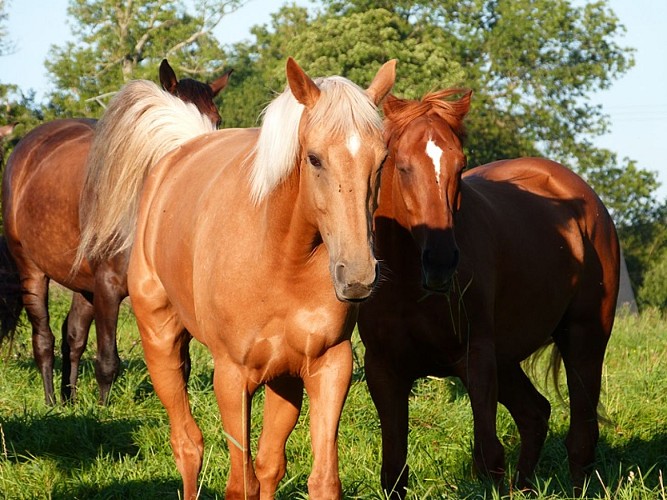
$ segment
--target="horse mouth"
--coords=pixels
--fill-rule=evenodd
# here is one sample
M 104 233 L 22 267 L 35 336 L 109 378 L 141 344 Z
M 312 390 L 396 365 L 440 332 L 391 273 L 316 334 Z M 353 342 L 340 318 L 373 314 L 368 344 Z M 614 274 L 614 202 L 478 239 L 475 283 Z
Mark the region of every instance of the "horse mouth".
M 454 273 L 455 275 L 456 267 L 450 270 L 439 272 L 429 272 L 425 269 L 422 270 L 422 288 L 429 293 L 446 294 L 450 292 L 452 288 Z
M 371 295 L 375 284 L 370 285 L 366 285 L 359 283 L 355 283 L 353 284 L 344 285 L 341 287 L 335 287 L 336 295 L 337 299 L 342 302 L 355 303 L 360 303 L 366 301 Z
M 443 295 L 447 294 L 451 291 L 452 287 L 452 281 L 450 278 L 446 283 L 437 285 L 430 285 L 426 283 L 422 283 L 422 288 L 426 291 L 430 293 L 438 294 Z

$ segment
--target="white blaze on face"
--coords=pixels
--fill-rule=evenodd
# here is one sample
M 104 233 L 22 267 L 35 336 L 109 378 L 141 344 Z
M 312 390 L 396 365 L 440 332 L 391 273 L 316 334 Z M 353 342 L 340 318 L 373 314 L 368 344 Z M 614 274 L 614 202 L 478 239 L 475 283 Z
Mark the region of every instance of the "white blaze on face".
M 359 136 L 356 134 L 352 134 L 354 135 L 348 136 L 346 144 L 348 149 L 353 157 L 356 156 L 357 152 L 359 151 L 360 145 L 361 145 Z
M 440 162 L 443 151 L 440 147 L 436 145 L 432 139 L 428 139 L 426 146 L 426 153 L 431 159 L 433 163 L 436 179 L 436 183 L 439 184 L 441 171 Z

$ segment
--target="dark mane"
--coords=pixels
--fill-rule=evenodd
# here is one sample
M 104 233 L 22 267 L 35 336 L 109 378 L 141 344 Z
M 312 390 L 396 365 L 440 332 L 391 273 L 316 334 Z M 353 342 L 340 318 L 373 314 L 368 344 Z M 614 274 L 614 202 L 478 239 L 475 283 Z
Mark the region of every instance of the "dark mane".
M 452 88 L 429 93 L 420 100 L 410 100 L 398 98 L 392 95 L 388 96 L 384 104 L 385 122 L 385 134 L 387 138 L 392 136 L 397 137 L 401 135 L 409 124 L 419 117 L 434 115 L 444 120 L 452 129 L 462 142 L 465 137 L 465 130 L 463 119 L 469 108 L 472 91 L 468 89 Z M 456 100 L 447 99 L 460 94 L 464 95 Z

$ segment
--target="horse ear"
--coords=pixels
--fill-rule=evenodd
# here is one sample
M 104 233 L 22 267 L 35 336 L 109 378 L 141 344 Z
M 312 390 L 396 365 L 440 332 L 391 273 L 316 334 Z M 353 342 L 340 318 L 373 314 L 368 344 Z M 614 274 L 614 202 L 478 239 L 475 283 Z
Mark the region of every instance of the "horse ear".
M 222 76 L 210 83 L 209 86 L 213 92 L 214 97 L 226 87 L 229 81 L 229 79 L 234 69 L 230 69 L 225 72 Z
M 3 138 L 8 136 L 12 133 L 18 122 L 13 123 L 5 125 L 0 127 L 0 139 L 4 139 Z
M 288 57 L 286 68 L 287 81 L 292 93 L 298 102 L 309 108 L 315 105 L 320 95 L 320 90 L 310 77 L 305 73 L 292 57 Z
M 170 93 L 170 94 L 174 94 L 178 83 L 178 80 L 174 71 L 167 61 L 167 59 L 163 59 L 160 65 L 159 70 L 159 76 L 161 84 L 164 90 Z
M 396 75 L 396 59 L 392 59 L 384 64 L 379 70 L 367 90 L 368 94 L 375 104 L 377 107 L 391 90 L 394 84 Z
M 456 114 L 460 121 L 466 116 L 469 111 L 471 100 L 472 94 L 472 90 L 466 89 L 464 95 L 457 101 L 452 102 L 454 109 L 455 114 Z

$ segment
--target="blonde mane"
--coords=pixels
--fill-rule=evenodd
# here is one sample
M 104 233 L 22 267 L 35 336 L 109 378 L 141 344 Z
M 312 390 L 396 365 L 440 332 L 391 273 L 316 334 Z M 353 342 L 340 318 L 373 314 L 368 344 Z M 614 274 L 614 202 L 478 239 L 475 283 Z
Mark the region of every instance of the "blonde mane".
M 150 81 L 138 80 L 127 83 L 114 97 L 96 127 L 95 136 L 88 156 L 85 181 L 81 197 L 80 210 L 81 239 L 72 272 L 76 272 L 84 259 L 96 260 L 107 259 L 131 247 L 134 236 L 140 193 L 147 173 L 165 154 L 194 137 L 214 130 L 214 124 L 192 104 L 185 102 L 163 90 Z
M 259 138 L 249 158 L 254 154 L 250 175 L 250 187 L 252 199 L 258 203 L 289 175 L 298 163 L 300 147 L 299 140 L 299 127 L 305 107 L 299 103 L 288 88 L 276 98 L 265 108 Z M 364 133 L 381 130 L 382 122 L 376 107 L 366 92 L 357 85 L 343 77 L 334 76 L 314 80 L 321 91 L 320 97 L 308 114 L 308 125 L 323 128 L 331 136 L 336 137 L 349 134 L 354 130 Z

